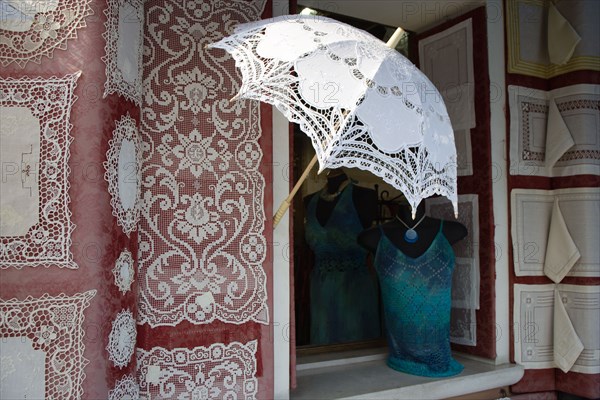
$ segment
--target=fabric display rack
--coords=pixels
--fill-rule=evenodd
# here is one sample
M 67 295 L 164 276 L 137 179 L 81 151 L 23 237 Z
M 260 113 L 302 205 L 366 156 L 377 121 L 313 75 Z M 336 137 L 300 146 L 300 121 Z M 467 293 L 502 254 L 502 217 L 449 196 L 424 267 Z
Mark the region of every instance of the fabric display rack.
M 526 368 L 523 380 L 510 388 L 515 393 L 527 393 L 528 398 L 557 398 L 557 391 L 592 399 L 600 397 L 600 358 L 598 352 L 600 348 L 600 253 L 597 243 L 600 231 L 600 55 L 598 49 L 597 30 L 591 21 L 600 15 L 599 3 L 591 2 L 509 0 L 505 2 L 506 28 L 506 88 L 509 188 L 511 252 L 511 314 L 513 329 L 511 336 L 512 359 Z

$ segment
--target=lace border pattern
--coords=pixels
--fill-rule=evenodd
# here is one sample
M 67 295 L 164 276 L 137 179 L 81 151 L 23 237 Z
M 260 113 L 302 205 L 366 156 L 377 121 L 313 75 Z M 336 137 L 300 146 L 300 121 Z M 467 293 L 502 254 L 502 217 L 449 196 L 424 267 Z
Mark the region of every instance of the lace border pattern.
M 170 350 L 160 347 L 156 347 L 149 351 L 137 348 L 138 376 L 140 387 L 140 399 L 162 398 L 179 399 L 256 399 L 258 388 L 258 382 L 256 376 L 256 361 L 257 341 L 253 340 L 245 344 L 238 342 L 233 342 L 228 345 L 221 343 L 216 343 L 206 347 L 200 346 L 192 349 L 180 348 Z
M 22 177 L 36 173 L 39 190 L 39 221 L 29 229 L 27 233 L 21 236 L 0 236 L 0 268 L 15 267 L 19 269 L 23 267 L 52 266 L 74 269 L 78 268 L 70 249 L 72 243 L 71 234 L 75 227 L 71 220 L 71 212 L 68 207 L 70 200 L 68 193 L 70 168 L 68 163 L 70 155 L 69 147 L 72 140 L 70 135 L 71 125 L 69 121 L 71 108 L 77 98 L 73 94 L 80 71 L 61 78 L 0 78 L 0 108 L 27 109 L 39 122 L 39 161 L 34 165 L 22 163 L 17 168 Z M 2 214 L 3 224 L 9 216 Z M 21 216 L 13 216 L 18 220 Z
M 109 392 L 109 396 L 108 400 L 135 400 L 139 399 L 139 387 L 135 378 L 130 375 L 126 375 L 121 379 L 117 381 L 114 388 Z

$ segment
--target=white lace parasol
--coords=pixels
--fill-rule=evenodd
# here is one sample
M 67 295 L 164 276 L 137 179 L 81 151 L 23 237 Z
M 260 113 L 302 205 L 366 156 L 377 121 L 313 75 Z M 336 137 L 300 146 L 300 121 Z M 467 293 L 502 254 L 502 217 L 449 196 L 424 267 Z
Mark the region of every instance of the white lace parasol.
M 275 105 L 290 121 L 298 124 L 311 139 L 319 162 L 319 172 L 327 168 L 354 167 L 369 171 L 400 190 L 415 210 L 422 199 L 438 193 L 450 199 L 457 214 L 457 162 L 453 131 L 442 97 L 428 78 L 406 58 L 366 32 L 328 18 L 298 15 L 281 17 L 238 26 L 234 34 L 209 46 L 223 49 L 232 55 L 242 75 L 242 85 L 237 97 L 259 100 Z

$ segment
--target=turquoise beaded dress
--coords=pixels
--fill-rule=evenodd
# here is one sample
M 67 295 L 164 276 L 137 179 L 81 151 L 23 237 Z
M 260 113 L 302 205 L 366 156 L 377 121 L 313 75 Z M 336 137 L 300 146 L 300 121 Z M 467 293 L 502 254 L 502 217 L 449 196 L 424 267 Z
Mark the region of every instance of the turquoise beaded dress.
M 375 257 L 375 265 L 380 283 L 389 348 L 388 366 L 396 370 L 411 374 L 432 377 L 442 377 L 455 375 L 463 371 L 463 366 L 452 358 L 449 338 L 450 326 L 452 273 L 454 268 L 454 253 L 450 244 L 442 232 L 443 220 L 438 232 L 430 246 L 421 256 L 414 258 L 408 257 L 393 244 L 380 227 L 381 234 Z
M 364 230 L 353 202 L 353 185 L 349 184 L 342 192 L 329 218 L 323 227 L 318 220 L 316 214 L 319 194 L 313 195 L 307 206 L 307 219 L 305 229 L 306 242 L 315 254 L 315 263 L 310 276 L 310 311 L 311 315 L 310 344 L 323 344 L 340 343 L 378 338 L 381 334 L 378 304 L 377 277 L 367 269 L 366 261 L 367 251 L 358 245 L 356 241 L 357 235 Z

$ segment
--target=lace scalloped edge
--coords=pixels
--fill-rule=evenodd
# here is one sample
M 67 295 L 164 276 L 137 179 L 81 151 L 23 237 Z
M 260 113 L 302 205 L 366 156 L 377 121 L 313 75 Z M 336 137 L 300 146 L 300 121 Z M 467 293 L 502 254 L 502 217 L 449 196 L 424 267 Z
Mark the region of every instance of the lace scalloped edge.
M 130 116 L 129 112 L 116 121 L 112 139 L 109 142 L 109 148 L 107 152 L 107 160 L 103 164 L 105 171 L 104 178 L 108 184 L 108 190 L 111 197 L 110 203 L 112 210 L 112 214 L 117 220 L 117 224 L 122 227 L 124 233 L 129 237 L 131 233 L 137 230 L 141 212 L 141 173 L 142 157 L 141 140 L 136 120 Z M 127 129 L 127 124 L 132 122 L 135 127 L 135 137 L 133 141 L 136 146 L 136 161 L 138 168 L 136 175 L 137 181 L 136 199 L 133 208 L 133 221 L 128 222 L 123 215 L 128 212 L 123 207 L 119 196 L 118 183 L 118 162 L 119 154 L 116 150 L 115 143 L 119 142 L 119 152 L 125 137 L 115 137 L 114 133 L 122 128 Z M 116 165 L 112 166 L 110 160 L 116 151 Z

